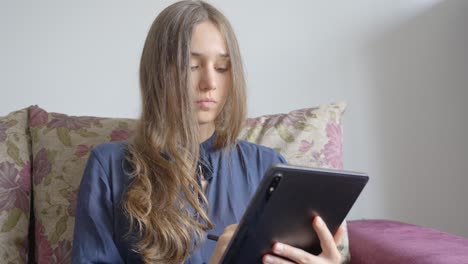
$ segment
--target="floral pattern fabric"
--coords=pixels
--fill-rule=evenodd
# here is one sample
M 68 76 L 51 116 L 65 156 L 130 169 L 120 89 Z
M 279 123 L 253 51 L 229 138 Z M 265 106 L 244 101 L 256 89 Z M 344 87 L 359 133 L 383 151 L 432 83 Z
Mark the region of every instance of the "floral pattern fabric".
M 246 125 L 241 133 L 240 138 L 273 148 L 283 155 L 288 163 L 302 166 L 335 169 L 343 169 L 342 152 L 342 131 L 341 118 L 344 113 L 346 106 L 346 102 L 340 102 L 335 104 L 322 105 L 318 107 L 295 110 L 285 114 L 281 114 L 269 115 L 248 119 Z M 346 230 L 338 246 L 342 256 L 343 263 L 350 262 L 349 244 L 348 235 Z M 347 227 L 345 222 L 345 230 Z
M 30 111 L 30 118 L 29 122 L 32 141 L 35 227 L 35 255 L 37 263 L 70 263 L 77 193 L 85 165 L 91 149 L 96 145 L 104 142 L 126 140 L 131 135 L 129 127 L 135 126 L 135 120 L 125 119 L 70 116 L 58 113 L 49 113 L 37 106 L 31 106 Z
M 0 257 L 3 263 L 26 263 L 28 260 L 28 230 L 30 218 L 31 180 L 30 138 L 27 129 L 27 125 L 28 113 L 26 108 L 9 114 L 0 118 Z
M 309 108 L 291 111 L 290 113 L 284 114 L 269 115 L 248 119 L 246 125 L 241 133 L 240 138 L 273 148 L 282 154 L 290 164 L 333 169 L 343 169 L 342 156 L 342 137 L 341 118 L 346 107 L 346 102 L 338 102 L 340 103 L 324 105 L 314 108 Z
M 32 164 L 28 158 L 28 145 L 18 147 L 25 158 L 0 158 L 0 186 L 5 186 L 5 192 L 0 193 L 0 213 L 17 210 L 23 215 L 25 227 L 24 238 L 26 238 L 28 218 L 24 212 L 29 211 L 31 183 L 30 171 L 32 167 L 32 181 L 34 193 L 35 257 L 36 263 L 69 263 L 73 233 L 77 191 L 90 150 L 96 145 L 104 142 L 128 140 L 137 121 L 130 119 L 88 117 L 84 116 L 79 117 L 56 113 L 50 113 L 37 106 L 31 106 L 29 110 L 29 127 L 31 139 Z M 289 113 L 263 116 L 249 119 L 241 133 L 240 138 L 276 149 L 292 164 L 315 167 L 342 169 L 342 134 L 341 120 L 346 104 L 338 103 L 293 111 Z M 3 143 L 7 141 L 8 132 L 13 122 L 0 118 L 0 151 Z M 349 259 L 348 240 L 346 235 L 340 244 L 340 248 L 345 259 Z M 25 257 L 28 249 L 24 246 L 19 252 Z M 22 239 L 20 245 L 27 245 L 27 241 Z M 3 200 L 3 196 L 16 198 Z M 0 246 L 6 245 L 0 241 Z

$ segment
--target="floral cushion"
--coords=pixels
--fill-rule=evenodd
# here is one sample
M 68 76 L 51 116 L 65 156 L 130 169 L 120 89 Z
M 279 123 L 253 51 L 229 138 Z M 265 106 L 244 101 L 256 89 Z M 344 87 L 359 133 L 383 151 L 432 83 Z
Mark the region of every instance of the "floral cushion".
M 0 255 L 1 263 L 26 263 L 28 255 L 28 230 L 30 218 L 31 173 L 30 148 L 30 139 L 27 129 L 27 109 L 23 109 L 9 114 L 4 117 L 0 117 Z
M 289 164 L 320 168 L 339 169 L 343 169 L 342 154 L 342 133 L 341 118 L 344 113 L 346 106 L 346 102 L 338 102 L 340 103 L 323 105 L 313 108 L 309 108 L 292 111 L 286 114 L 280 114 L 270 115 L 253 118 L 248 119 L 246 125 L 241 133 L 240 138 L 273 148 L 283 155 Z M 349 262 L 350 258 L 348 236 L 347 230 L 338 245 L 344 263 Z M 347 229 L 346 223 L 344 228 Z
M 73 234 L 76 200 L 77 193 L 82 175 L 90 150 L 97 144 L 105 142 L 123 140 L 127 139 L 130 133 L 129 127 L 134 126 L 135 120 L 91 117 L 77 117 L 56 113 L 49 113 L 36 106 L 31 106 L 30 111 L 30 117 L 29 122 L 32 141 L 33 165 L 33 183 L 35 222 L 35 255 L 37 263 L 69 263 L 71 255 L 71 245 Z
M 80 117 L 48 112 L 36 106 L 31 106 L 30 111 L 30 117 L 29 121 L 32 140 L 34 206 L 36 221 L 35 233 L 36 245 L 35 257 L 39 263 L 62 262 L 66 263 L 70 261 L 71 245 L 73 234 L 76 198 L 82 174 L 90 151 L 95 145 L 105 142 L 126 140 L 131 134 L 136 120 L 128 119 L 89 117 L 84 116 Z M 345 103 L 340 103 L 313 108 L 294 111 L 288 114 L 272 115 L 249 119 L 246 126 L 242 132 L 240 138 L 268 146 L 277 149 L 291 164 L 342 169 L 341 136 L 341 126 L 340 119 L 344 111 Z M 341 246 L 345 256 L 349 256 L 346 236 Z
M 286 114 L 281 114 L 269 115 L 248 119 L 246 125 L 241 133 L 240 138 L 273 148 L 283 155 L 287 161 L 291 164 L 313 167 L 339 169 L 343 169 L 342 156 L 342 137 L 341 118 L 344 112 L 346 105 L 343 101 L 339 103 L 324 105 L 314 108 L 309 108 L 292 111 Z

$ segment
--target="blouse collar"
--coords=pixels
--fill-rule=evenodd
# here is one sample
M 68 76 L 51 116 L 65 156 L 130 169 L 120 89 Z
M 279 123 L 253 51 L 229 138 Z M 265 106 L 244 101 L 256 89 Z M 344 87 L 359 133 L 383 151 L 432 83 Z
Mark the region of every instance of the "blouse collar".
M 214 140 L 216 139 L 216 132 L 214 132 L 207 140 L 203 141 L 200 145 L 200 150 L 203 150 L 203 152 L 206 152 L 207 155 L 210 151 L 211 152 L 213 144 L 214 144 Z M 203 154 L 205 153 L 201 153 L 199 154 Z
M 213 176 L 211 160 L 209 156 L 214 152 L 212 151 L 214 151 L 212 147 L 216 138 L 216 132 L 214 132 L 209 138 L 200 144 L 200 154 L 199 163 L 200 169 L 201 169 L 205 179 L 209 181 L 211 180 Z

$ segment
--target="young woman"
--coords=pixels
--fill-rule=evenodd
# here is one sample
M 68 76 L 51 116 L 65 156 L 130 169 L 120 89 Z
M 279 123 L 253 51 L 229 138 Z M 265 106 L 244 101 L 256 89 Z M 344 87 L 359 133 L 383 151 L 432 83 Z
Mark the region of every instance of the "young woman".
M 90 155 L 81 184 L 77 204 L 72 259 L 74 263 L 218 263 L 247 205 L 263 175 L 270 165 L 286 161 L 272 149 L 236 139 L 246 117 L 246 101 L 245 82 L 240 53 L 234 32 L 226 18 L 210 4 L 198 1 L 180 1 L 166 8 L 155 20 L 148 34 L 142 54 L 140 68 L 140 83 L 143 108 L 135 135 L 129 142 L 107 143 L 95 147 Z M 264 263 L 339 263 L 340 257 L 334 238 L 320 219 L 316 218 L 313 222 L 321 240 L 323 252 L 319 257 L 287 245 L 275 244 L 273 250 L 277 256 L 265 255 L 263 259 Z M 205 239 L 208 233 L 221 236 L 217 242 Z

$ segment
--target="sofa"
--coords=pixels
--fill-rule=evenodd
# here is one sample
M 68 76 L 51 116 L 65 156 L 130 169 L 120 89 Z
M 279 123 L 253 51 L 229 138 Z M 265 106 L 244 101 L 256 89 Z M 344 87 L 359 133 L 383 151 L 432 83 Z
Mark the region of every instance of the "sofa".
M 37 106 L 31 106 L 0 117 L 0 263 L 70 263 L 75 211 L 77 193 L 86 161 L 91 149 L 98 144 L 111 141 L 123 141 L 131 137 L 135 123 L 133 119 L 78 116 L 49 112 Z M 301 109 L 284 114 L 267 115 L 248 119 L 239 138 L 277 149 L 291 164 L 325 168 L 342 169 L 342 131 L 341 120 L 347 103 L 339 102 L 311 108 Z M 355 220 L 348 222 L 348 230 L 339 244 L 339 248 L 345 262 L 358 263 L 468 263 L 468 244 L 467 239 L 414 225 L 386 220 Z

